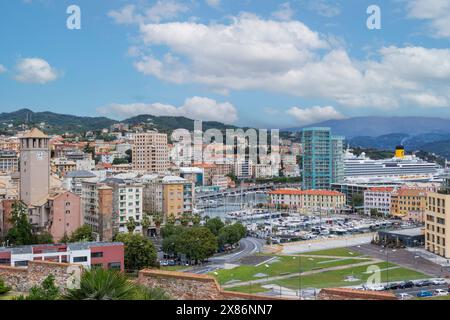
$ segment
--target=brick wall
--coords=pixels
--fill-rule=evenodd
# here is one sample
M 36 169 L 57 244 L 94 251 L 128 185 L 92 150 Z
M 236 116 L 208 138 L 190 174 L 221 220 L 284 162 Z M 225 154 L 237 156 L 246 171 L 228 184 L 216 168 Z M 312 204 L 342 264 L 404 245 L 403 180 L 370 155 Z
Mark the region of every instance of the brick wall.
M 154 288 L 162 288 L 172 299 L 181 300 L 268 300 L 279 300 L 279 298 L 274 298 L 266 296 L 240 293 L 222 290 L 220 286 L 214 277 L 207 275 L 201 275 L 190 273 L 158 270 L 156 269 L 146 269 L 139 272 L 138 282 L 143 285 Z
M 0 266 L 0 278 L 4 280 L 6 284 L 16 291 L 27 292 L 32 287 L 36 285 L 40 285 L 47 276 L 51 274 L 55 277 L 55 284 L 63 290 L 66 288 L 69 279 L 73 273 L 79 271 L 80 275 L 84 267 L 78 265 L 45 261 L 28 261 L 28 268 L 21 268 L 6 266 Z
M 394 294 L 387 292 L 367 291 L 363 290 L 359 290 L 344 288 L 328 288 L 326 289 L 322 289 L 319 294 L 318 299 L 321 300 L 398 300 Z

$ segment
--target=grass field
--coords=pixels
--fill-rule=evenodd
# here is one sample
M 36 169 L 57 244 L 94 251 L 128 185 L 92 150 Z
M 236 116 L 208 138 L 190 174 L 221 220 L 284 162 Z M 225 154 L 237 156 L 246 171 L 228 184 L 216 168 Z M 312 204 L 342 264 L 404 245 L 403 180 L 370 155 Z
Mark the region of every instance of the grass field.
M 313 275 L 303 276 L 301 278 L 301 282 L 302 288 L 314 288 L 337 287 L 351 286 L 360 285 L 366 282 L 371 273 L 366 273 L 368 266 L 359 266 L 357 267 L 352 267 L 340 270 L 328 271 L 318 273 Z M 387 282 L 387 277 L 389 273 L 389 281 L 398 281 L 420 279 L 428 278 L 428 276 L 410 269 L 403 268 L 391 263 L 384 262 L 375 264 L 381 269 L 381 282 Z M 299 290 L 300 282 L 299 276 L 286 279 L 278 280 L 267 282 L 295 290 Z M 264 292 L 268 290 L 261 287 L 261 284 L 251 285 L 230 288 L 227 290 L 250 293 Z M 343 281 L 347 276 L 352 276 L 361 280 L 360 281 L 352 282 Z M 396 267 L 398 268 L 388 270 L 388 271 L 382 269 Z M 443 300 L 450 299 L 450 296 L 446 297 L 441 297 Z
M 301 277 L 302 287 L 306 288 L 309 287 L 315 288 L 336 287 L 350 286 L 359 285 L 365 283 L 372 274 L 366 273 L 368 265 L 339 270 L 329 271 Z M 396 267 L 396 265 L 391 263 L 384 262 L 375 264 L 381 269 L 381 282 L 387 282 L 387 277 L 389 274 L 389 281 L 398 281 L 420 279 L 428 278 L 428 276 L 416 271 L 400 267 L 398 268 L 387 270 L 382 270 L 388 267 Z M 272 283 L 296 290 L 299 286 L 299 278 L 297 277 L 274 281 Z M 361 280 L 360 281 L 350 282 L 344 281 L 347 276 L 352 276 Z
M 161 266 L 160 268 L 161 270 L 170 271 L 178 271 L 185 270 L 191 268 L 188 266 L 177 265 L 175 266 Z
M 271 256 L 276 258 L 276 262 L 264 264 L 257 266 L 253 266 L 243 265 L 232 269 L 226 270 L 224 269 L 216 271 L 217 275 L 215 273 L 211 273 L 216 277 L 220 284 L 224 284 L 232 280 L 248 281 L 260 279 L 265 277 L 255 277 L 257 273 L 268 275 L 269 277 L 299 272 L 301 263 L 301 268 L 303 272 L 307 271 L 351 264 L 363 262 L 365 260 L 359 260 L 348 258 L 341 259 L 319 258 L 321 257 L 315 258 L 286 256 Z M 266 267 L 267 264 L 270 267 Z
M 361 254 L 346 248 L 335 248 L 333 249 L 329 249 L 317 251 L 300 253 L 301 254 L 310 255 L 325 256 L 329 256 L 350 257 L 358 257 L 362 256 Z

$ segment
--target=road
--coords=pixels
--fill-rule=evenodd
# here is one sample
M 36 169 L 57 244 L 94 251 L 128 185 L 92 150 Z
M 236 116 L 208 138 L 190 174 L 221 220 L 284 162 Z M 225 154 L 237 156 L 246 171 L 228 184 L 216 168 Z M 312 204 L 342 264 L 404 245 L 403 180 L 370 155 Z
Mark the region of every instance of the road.
M 211 272 L 217 269 L 223 268 L 225 264 L 232 264 L 237 262 L 241 259 L 245 257 L 253 255 L 261 251 L 264 244 L 264 240 L 254 238 L 246 237 L 248 238 L 241 239 L 239 243 L 239 247 L 237 252 L 230 253 L 226 254 L 219 254 L 212 257 L 208 259 L 208 262 L 202 265 L 195 267 L 189 271 L 198 274 L 203 274 Z

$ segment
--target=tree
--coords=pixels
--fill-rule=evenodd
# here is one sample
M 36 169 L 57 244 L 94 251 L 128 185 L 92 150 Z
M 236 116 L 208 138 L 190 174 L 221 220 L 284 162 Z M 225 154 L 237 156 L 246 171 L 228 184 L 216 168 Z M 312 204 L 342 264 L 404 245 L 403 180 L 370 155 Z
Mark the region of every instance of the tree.
M 219 230 L 225 226 L 225 225 L 220 218 L 216 217 L 211 219 L 210 219 L 205 223 L 205 227 L 209 229 L 215 236 L 218 236 L 219 234 Z
M 198 214 L 194 214 L 192 217 L 192 219 L 191 219 L 194 226 L 198 226 L 200 224 L 201 220 L 201 216 L 197 213 Z
M 91 227 L 85 224 L 77 229 L 73 232 L 70 238 L 70 242 L 87 242 L 94 241 L 94 238 L 93 233 Z
M 183 226 L 187 226 L 191 221 L 191 217 L 188 213 L 184 212 L 183 213 L 181 217 L 180 221 Z
M 174 225 L 176 221 L 176 219 L 174 215 L 172 214 L 170 214 L 167 218 L 167 224 L 171 224 Z
M 158 267 L 157 258 L 157 254 L 154 246 L 152 242 L 148 239 L 144 237 L 140 234 L 125 233 L 121 233 L 116 236 L 116 241 L 123 242 L 125 246 L 125 268 L 129 270 L 139 270 L 148 267 Z
M 145 213 L 144 213 L 141 221 L 142 231 L 142 233 L 144 237 L 147 236 L 148 232 L 149 227 L 150 229 L 151 223 L 149 216 Z
M 60 294 L 60 290 L 55 284 L 55 279 L 53 275 L 50 275 L 45 278 L 41 284 L 42 285 L 34 286 L 29 290 L 28 296 L 24 297 L 22 296 L 18 298 L 21 300 L 57 300 Z
M 59 242 L 62 243 L 68 243 L 70 242 L 70 238 L 68 236 L 66 232 L 65 232 L 63 236 L 60 240 Z
M 102 268 L 94 268 L 84 272 L 81 277 L 79 288 L 71 289 L 63 296 L 63 299 L 70 300 L 131 300 L 135 297 L 136 291 L 136 286 L 123 274 L 117 271 L 110 270 L 106 270 Z
M 128 163 L 132 163 L 132 151 L 133 150 L 129 149 L 125 151 L 126 155 L 127 155 L 126 160 L 127 158 Z
M 34 242 L 38 244 L 52 244 L 53 242 L 53 236 L 48 232 L 43 232 L 39 234 L 38 233 L 35 237 L 35 241 Z
M 32 231 L 32 227 L 29 221 L 28 217 L 27 208 L 25 204 L 21 201 L 17 201 L 13 203 L 10 221 L 12 228 L 8 231 L 7 238 L 11 244 L 18 245 L 26 245 L 33 244 L 34 238 Z
M 169 233 L 163 240 L 163 251 L 175 254 L 182 254 L 186 255 L 188 259 L 197 261 L 203 261 L 214 254 L 217 250 L 218 247 L 217 238 L 207 227 L 178 227 L 178 229 L 174 229 L 171 231 L 177 230 L 178 232 Z
M 379 211 L 377 209 L 373 208 L 371 209 L 370 210 L 370 216 L 373 216 L 378 217 L 379 215 Z
M 9 286 L 5 285 L 4 280 L 0 278 L 0 295 L 2 295 L 10 291 L 12 289 Z
M 129 163 L 127 159 L 125 158 L 114 158 L 113 163 L 111 164 L 116 165 L 123 164 L 127 164 Z
M 124 274 L 114 270 L 106 270 L 102 268 L 95 268 L 84 272 L 80 280 L 80 284 L 79 288 L 73 289 L 69 289 L 67 293 L 63 296 L 63 299 L 70 300 L 166 300 L 170 298 L 162 289 L 156 288 L 148 288 L 137 284 L 129 280 Z
M 134 218 L 133 217 L 129 217 L 128 221 L 126 223 L 126 227 L 129 233 L 133 233 L 136 228 L 136 223 Z
M 364 202 L 364 198 L 362 194 L 361 193 L 357 193 L 352 196 L 352 205 L 355 209 L 355 207 L 360 207 L 362 206 Z
M 239 223 L 234 223 L 236 224 L 226 226 L 220 229 L 218 237 L 219 241 L 219 246 L 223 247 L 224 245 L 229 244 L 227 245 L 232 245 L 240 241 L 246 234 L 246 230 L 244 226 L 243 228 L 243 225 Z

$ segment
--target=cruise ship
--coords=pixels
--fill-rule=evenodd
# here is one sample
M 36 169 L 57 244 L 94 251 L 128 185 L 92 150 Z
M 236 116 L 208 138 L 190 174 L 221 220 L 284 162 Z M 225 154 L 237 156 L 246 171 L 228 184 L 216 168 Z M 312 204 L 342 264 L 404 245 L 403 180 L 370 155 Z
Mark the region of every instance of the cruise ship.
M 425 161 L 412 155 L 405 155 L 403 147 L 397 147 L 394 157 L 389 159 L 375 160 L 368 158 L 364 152 L 357 156 L 352 153 L 350 149 L 347 149 L 344 159 L 344 164 L 345 180 L 352 180 L 382 178 L 393 178 L 403 180 L 429 180 L 438 175 L 443 171 L 442 167 L 438 164 Z

